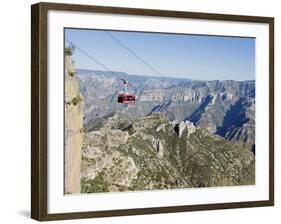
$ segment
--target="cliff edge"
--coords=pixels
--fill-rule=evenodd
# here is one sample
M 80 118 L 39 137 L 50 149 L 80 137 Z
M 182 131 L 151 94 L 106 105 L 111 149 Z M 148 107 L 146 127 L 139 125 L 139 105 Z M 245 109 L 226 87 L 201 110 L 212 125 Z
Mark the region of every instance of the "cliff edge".
M 66 195 L 67 194 L 80 193 L 80 184 L 81 162 L 81 153 L 83 142 L 83 108 L 84 102 L 83 98 L 80 94 L 79 89 L 79 80 L 76 74 L 73 63 L 71 57 L 72 53 L 71 49 L 66 48 L 65 53 L 65 69 L 64 73 L 65 79 L 65 140 L 65 187 L 64 191 Z

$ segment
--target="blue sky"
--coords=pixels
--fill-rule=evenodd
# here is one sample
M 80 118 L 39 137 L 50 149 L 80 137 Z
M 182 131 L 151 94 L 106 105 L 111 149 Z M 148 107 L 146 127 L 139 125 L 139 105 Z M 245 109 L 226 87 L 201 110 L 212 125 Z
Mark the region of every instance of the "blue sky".
M 124 44 L 164 76 L 173 77 L 202 80 L 255 80 L 255 38 L 250 38 L 228 37 L 193 35 L 162 34 L 156 33 L 130 32 L 122 32 L 110 31 L 108 32 Z M 102 30 L 70 29 L 65 29 L 65 37 L 97 59 L 112 71 L 121 71 L 138 75 L 159 76 L 131 54 Z M 90 69 L 95 70 L 105 70 L 78 50 L 74 51 L 73 58 L 76 68 Z

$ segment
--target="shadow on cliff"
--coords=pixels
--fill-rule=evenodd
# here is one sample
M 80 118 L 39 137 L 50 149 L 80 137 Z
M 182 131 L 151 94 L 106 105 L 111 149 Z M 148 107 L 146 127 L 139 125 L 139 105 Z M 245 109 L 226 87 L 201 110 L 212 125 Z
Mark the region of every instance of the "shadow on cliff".
M 209 95 L 204 99 L 204 100 L 200 106 L 189 116 L 185 119 L 188 120 L 194 123 L 195 124 L 199 121 L 202 115 L 205 111 L 205 110 L 208 105 L 212 100 L 213 97 Z
M 230 107 L 228 111 L 227 111 L 222 124 L 221 126 L 217 128 L 217 132 L 215 133 L 221 136 L 226 137 L 226 134 L 233 130 L 234 128 L 236 129 L 242 127 L 243 125 L 244 124 L 249 121 L 249 118 L 246 117 L 246 107 L 244 106 L 245 102 L 244 103 L 245 99 L 241 97 L 235 104 Z M 233 135 L 235 134 L 235 130 L 232 134 Z M 231 138 L 234 136 L 228 136 Z

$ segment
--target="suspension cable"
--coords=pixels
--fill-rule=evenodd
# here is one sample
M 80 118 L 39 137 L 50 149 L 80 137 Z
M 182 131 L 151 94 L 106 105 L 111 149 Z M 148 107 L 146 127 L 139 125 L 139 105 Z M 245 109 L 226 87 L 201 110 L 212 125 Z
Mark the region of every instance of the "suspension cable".
M 131 54 L 135 57 L 145 65 L 151 70 L 158 75 L 162 77 L 164 76 L 152 66 L 150 64 L 137 54 L 131 49 L 123 43 L 109 32 L 108 31 L 104 31 L 107 35 L 121 46 L 125 49 Z
M 66 41 L 67 42 L 71 45 L 72 45 L 82 53 L 95 62 L 99 65 L 104 69 L 109 72 L 113 73 L 113 71 L 106 66 L 94 57 L 84 50 L 69 40 L 67 38 Z

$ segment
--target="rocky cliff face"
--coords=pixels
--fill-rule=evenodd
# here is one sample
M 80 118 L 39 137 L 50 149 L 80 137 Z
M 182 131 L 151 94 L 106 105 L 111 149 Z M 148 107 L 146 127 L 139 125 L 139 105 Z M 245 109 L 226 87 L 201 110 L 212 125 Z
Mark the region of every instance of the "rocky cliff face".
M 64 188 L 66 194 L 75 193 L 80 193 L 80 185 L 81 161 L 81 153 L 83 142 L 83 98 L 80 94 L 79 87 L 79 80 L 76 74 L 71 57 L 69 51 L 65 56 L 65 115 L 65 190 Z
M 217 135 L 212 134 L 202 128 L 196 127 L 190 121 L 177 123 L 171 121 L 162 113 L 152 113 L 148 116 L 137 119 L 130 118 L 129 113 L 123 111 L 114 113 L 100 121 L 96 129 L 87 133 L 85 137 L 82 161 L 82 192 L 86 193 L 116 191 L 127 191 L 202 187 L 219 186 L 248 185 L 255 183 L 255 157 L 251 150 L 250 145 L 242 142 L 235 142 L 229 141 Z
M 138 98 L 137 102 L 134 106 L 129 108 L 128 112 L 132 117 L 136 118 L 145 116 L 153 112 L 159 112 L 163 113 L 171 120 L 185 121 L 187 120 L 193 123 L 196 127 L 200 127 L 219 135 L 229 140 L 240 140 L 253 145 L 255 141 L 255 81 L 245 81 L 241 82 L 228 80 L 229 81 L 199 81 L 170 78 L 139 76 L 129 75 L 125 73 L 90 71 L 79 70 L 78 73 L 82 81 L 81 86 L 81 91 L 85 99 L 85 117 L 84 124 L 87 129 L 91 129 L 93 123 L 97 122 L 101 118 L 108 115 L 117 110 L 122 111 L 121 105 L 116 102 L 118 92 L 123 89 L 119 76 L 123 77 L 129 80 L 135 86 L 129 90 L 134 92 Z
M 66 58 L 66 118 L 69 122 L 66 126 L 66 142 L 69 146 L 67 152 L 66 169 L 69 186 L 75 187 L 65 191 L 88 193 L 114 191 L 140 191 L 144 190 L 223 186 L 248 185 L 255 184 L 255 157 L 252 151 L 255 140 L 255 81 L 250 81 L 239 82 L 235 81 L 196 81 L 180 79 L 134 76 L 125 73 L 90 71 L 78 71 L 80 80 L 80 91 L 85 100 L 83 123 L 83 99 L 80 95 L 78 87 L 79 83 L 72 65 L 70 57 Z M 137 102 L 127 110 L 115 101 L 118 93 L 123 88 L 119 76 L 129 80 L 135 86 L 130 90 L 137 95 Z M 85 132 L 82 146 L 82 135 L 81 131 L 83 124 Z M 81 177 L 81 190 L 78 181 Z

